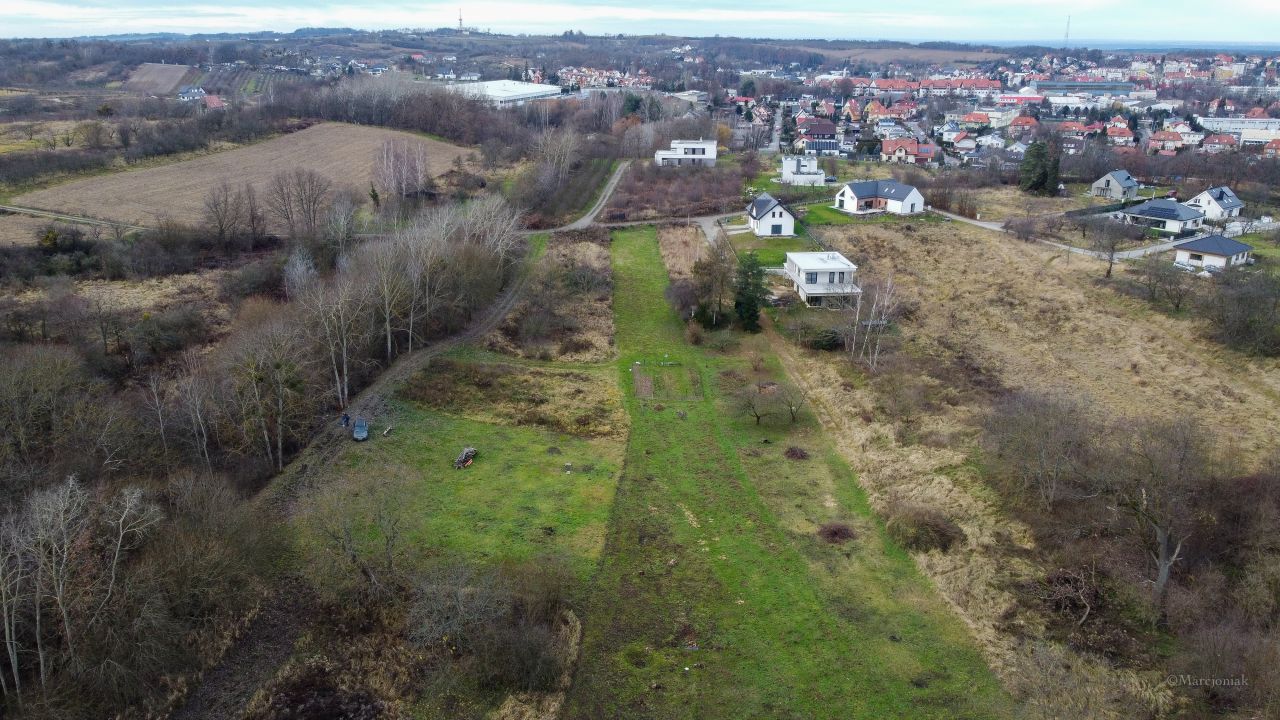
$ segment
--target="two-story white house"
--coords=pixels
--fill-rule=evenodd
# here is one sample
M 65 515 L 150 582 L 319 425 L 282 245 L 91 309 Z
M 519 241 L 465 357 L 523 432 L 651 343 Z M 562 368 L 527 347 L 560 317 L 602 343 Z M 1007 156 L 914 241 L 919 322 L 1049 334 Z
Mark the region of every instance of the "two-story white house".
M 717 156 L 717 145 L 715 140 L 673 140 L 669 150 L 659 150 L 655 152 L 654 161 L 658 166 L 715 166 Z
M 793 289 L 805 303 L 811 306 L 836 306 L 860 294 L 861 290 L 855 283 L 856 265 L 839 253 L 833 252 L 787 252 L 784 271 L 793 284 Z
M 1250 245 L 1219 235 L 1210 235 L 1175 246 L 1175 263 L 1212 270 L 1222 269 L 1248 263 L 1252 249 Z
M 1221 220 L 1239 216 L 1244 204 L 1229 187 L 1219 186 L 1207 189 L 1184 203 L 1186 205 L 1204 213 L 1205 218 L 1209 220 Z
M 851 214 L 864 214 L 886 212 L 893 214 L 908 215 L 922 212 L 925 208 L 924 197 L 915 187 L 891 180 L 866 180 L 847 183 L 836 193 L 834 209 Z
M 791 236 L 795 234 L 795 220 L 793 215 L 777 200 L 767 193 L 762 193 L 747 206 L 748 225 L 756 236 Z
M 819 186 L 825 184 L 825 175 L 818 165 L 818 158 L 813 156 L 784 156 L 781 161 L 781 182 L 788 185 L 801 186 Z

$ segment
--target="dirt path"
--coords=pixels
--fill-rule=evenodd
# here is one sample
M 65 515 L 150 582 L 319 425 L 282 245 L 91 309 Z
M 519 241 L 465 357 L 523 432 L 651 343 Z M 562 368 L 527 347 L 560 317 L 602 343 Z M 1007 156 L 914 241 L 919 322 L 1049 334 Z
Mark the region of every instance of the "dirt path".
M 141 231 L 147 228 L 101 219 L 78 215 L 74 215 L 37 209 L 23 206 L 0 205 L 0 211 L 21 215 L 76 224 L 97 226 L 113 228 L 121 228 L 131 231 Z
M 265 602 L 260 613 L 243 632 L 240 638 L 227 653 L 224 659 L 207 672 L 183 705 L 169 716 L 171 720 L 222 720 L 238 717 L 256 692 L 271 679 L 292 654 L 294 646 L 314 608 L 312 592 L 303 580 L 292 578 L 283 583 L 273 596 Z
M 604 188 L 596 202 L 588 212 L 580 218 L 565 226 L 555 229 L 555 231 L 584 229 L 593 224 L 600 211 L 606 206 L 625 172 L 631 164 L 632 160 L 622 160 L 616 169 Z

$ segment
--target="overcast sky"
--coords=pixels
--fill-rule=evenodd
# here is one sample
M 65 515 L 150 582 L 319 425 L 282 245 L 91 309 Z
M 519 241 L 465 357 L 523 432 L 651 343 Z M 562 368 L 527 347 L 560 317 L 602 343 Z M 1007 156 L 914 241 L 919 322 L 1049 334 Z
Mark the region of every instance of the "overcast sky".
M 511 0 L 461 3 L 309 0 L 224 0 L 190 0 L 189 4 L 175 0 L 0 0 L 0 37 L 57 37 L 122 33 L 288 31 L 307 26 L 346 26 L 367 29 L 456 25 L 460 4 L 467 25 L 504 33 L 556 33 L 571 29 L 592 33 L 667 33 L 677 35 L 730 35 L 772 37 L 1034 42 L 1061 41 L 1070 12 L 1072 40 L 1139 40 L 1143 42 L 1280 42 L 1280 17 L 1275 0 L 1219 0 L 1210 4 L 1188 0 L 929 0 L 903 3 L 800 3 L 793 0 L 648 0 L 552 0 L 547 3 Z

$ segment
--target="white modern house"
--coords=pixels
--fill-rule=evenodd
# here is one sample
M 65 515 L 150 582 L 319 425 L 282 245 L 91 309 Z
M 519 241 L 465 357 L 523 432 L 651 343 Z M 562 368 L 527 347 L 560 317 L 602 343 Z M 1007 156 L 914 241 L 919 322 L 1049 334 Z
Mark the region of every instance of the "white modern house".
M 825 184 L 825 174 L 818 166 L 818 158 L 813 156 L 784 156 L 781 161 L 781 182 L 788 185 L 803 186 L 818 186 Z
M 795 218 L 780 202 L 767 193 L 762 193 L 747 206 L 748 225 L 756 236 L 791 236 L 795 234 Z
M 1203 213 L 1207 220 L 1222 220 L 1239 216 L 1244 204 L 1231 189 L 1225 186 L 1218 186 L 1206 190 L 1187 201 L 1184 204 Z
M 853 280 L 858 267 L 838 252 L 787 252 L 783 271 L 791 281 L 795 291 L 806 304 L 817 307 L 837 305 L 860 294 L 861 290 Z
M 1252 249 L 1250 245 L 1219 235 L 1210 235 L 1175 246 L 1175 263 L 1207 269 L 1222 269 L 1248 263 Z
M 1130 224 L 1141 225 L 1172 234 L 1177 235 L 1193 231 L 1203 226 L 1204 214 L 1198 210 L 1170 199 L 1160 198 L 1132 206 L 1122 211 L 1126 222 Z
M 1091 194 L 1096 197 L 1102 197 L 1122 201 L 1136 198 L 1139 184 L 1128 172 L 1122 169 L 1118 169 L 1110 172 L 1100 178 L 1091 185 Z
M 922 212 L 925 208 L 924 197 L 915 187 L 891 180 L 868 180 L 850 182 L 839 190 L 835 198 L 835 209 L 851 214 L 868 214 L 886 212 L 893 214 L 908 215 Z
M 715 140 L 700 140 L 673 140 L 669 150 L 659 150 L 655 152 L 654 161 L 658 166 L 712 166 L 716 165 L 717 145 Z

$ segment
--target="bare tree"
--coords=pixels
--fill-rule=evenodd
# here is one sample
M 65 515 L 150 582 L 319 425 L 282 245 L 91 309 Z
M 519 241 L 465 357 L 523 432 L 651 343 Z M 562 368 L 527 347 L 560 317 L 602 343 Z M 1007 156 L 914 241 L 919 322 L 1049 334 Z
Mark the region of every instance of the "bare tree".
M 265 210 L 254 186 L 249 183 L 245 183 L 240 192 L 240 203 L 243 209 L 243 218 L 246 232 L 252 245 L 256 245 L 266 234 L 266 227 Z
M 743 386 L 736 395 L 738 405 L 744 414 L 754 418 L 756 425 L 760 425 L 763 419 L 772 414 L 777 405 L 777 400 L 774 387 L 765 387 L 753 382 Z
M 273 177 L 267 191 L 267 205 L 280 223 L 285 226 L 291 236 L 314 237 L 322 222 L 331 187 L 330 181 L 314 171 L 299 168 L 292 171 L 280 171 Z
M 214 405 L 214 391 L 212 383 L 205 373 L 203 365 L 194 351 L 189 350 L 184 354 L 182 371 L 175 383 L 175 392 L 178 404 L 183 413 L 192 444 L 208 471 L 212 470 L 210 451 L 210 444 Z
M 883 280 L 869 283 L 863 287 L 861 292 L 848 299 L 843 308 L 845 320 L 843 332 L 846 351 L 852 361 L 862 361 L 873 374 L 878 366 L 884 338 L 900 315 L 902 307 L 893 278 L 889 276 Z
M 408 302 L 410 288 L 404 272 L 405 265 L 403 247 L 389 240 L 381 240 L 364 245 L 361 250 L 361 258 L 364 272 L 372 292 L 373 302 L 384 340 L 384 359 L 388 364 L 394 358 L 394 335 L 398 327 L 399 320 Z
M 73 582 L 77 550 L 82 536 L 90 521 L 88 496 L 72 476 L 64 482 L 33 494 L 28 502 L 28 514 L 32 529 L 30 540 L 36 567 L 36 594 L 38 604 L 47 598 L 53 602 L 61 621 L 62 637 L 68 657 L 73 666 L 78 662 L 75 640 L 70 614 L 70 610 L 76 588 Z M 37 619 L 41 613 L 38 605 L 35 611 Z
M 319 280 L 312 271 L 310 275 L 301 275 L 289 283 L 296 288 L 290 294 L 301 306 L 310 326 L 319 331 L 317 339 L 328 357 L 336 404 L 344 408 L 349 404 L 352 366 L 356 361 L 358 351 L 366 342 L 370 327 L 369 305 L 371 296 L 370 289 L 364 279 L 343 263 L 337 273 L 328 282 Z
M 238 233 L 243 222 L 244 210 L 243 205 L 244 199 L 243 194 L 234 190 L 228 181 L 224 180 L 209 191 L 204 204 L 204 217 L 206 222 L 214 231 L 220 246 L 225 250 Z

